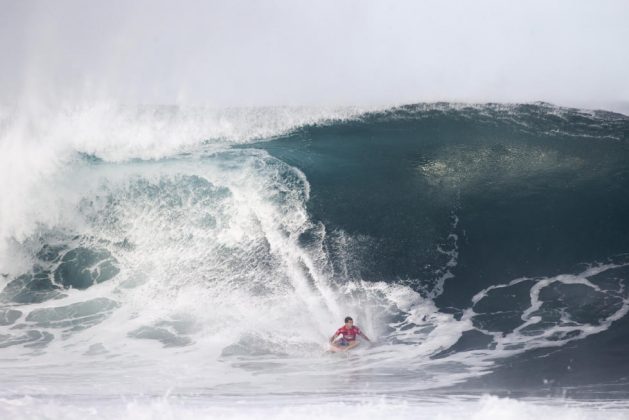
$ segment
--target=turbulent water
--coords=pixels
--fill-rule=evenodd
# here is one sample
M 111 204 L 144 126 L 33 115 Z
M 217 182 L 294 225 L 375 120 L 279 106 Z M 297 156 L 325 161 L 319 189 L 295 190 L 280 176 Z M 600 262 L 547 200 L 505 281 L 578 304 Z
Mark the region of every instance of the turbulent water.
M 0 115 L 0 372 L 0 413 L 5 417 L 129 418 L 222 417 L 337 417 L 341 412 L 369 418 L 458 418 L 463 414 L 477 418 L 531 418 L 546 415 L 561 418 L 621 418 L 629 414 L 629 338 L 625 333 L 629 323 L 629 117 L 608 112 L 565 109 L 541 103 L 521 105 L 423 104 L 378 110 L 281 108 L 215 110 L 168 107 L 121 108 L 103 105 L 34 113 L 5 108 Z M 373 341 L 346 355 L 326 354 L 327 339 L 349 314 Z

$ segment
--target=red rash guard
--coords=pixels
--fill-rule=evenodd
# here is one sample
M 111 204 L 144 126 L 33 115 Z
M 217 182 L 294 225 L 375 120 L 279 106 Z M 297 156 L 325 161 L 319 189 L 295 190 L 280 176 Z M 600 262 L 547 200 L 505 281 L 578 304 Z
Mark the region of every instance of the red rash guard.
M 361 333 L 360 329 L 354 325 L 350 328 L 345 327 L 347 326 L 343 326 L 336 331 L 336 335 L 338 335 L 342 334 L 343 339 L 347 341 L 355 341 L 357 335 Z

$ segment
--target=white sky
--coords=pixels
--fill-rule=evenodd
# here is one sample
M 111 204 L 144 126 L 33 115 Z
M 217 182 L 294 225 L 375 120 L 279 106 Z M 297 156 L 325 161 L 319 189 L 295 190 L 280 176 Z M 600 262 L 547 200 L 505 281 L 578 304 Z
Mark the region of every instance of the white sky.
M 22 100 L 28 98 L 77 100 L 108 99 L 126 103 L 200 103 L 218 106 L 251 105 L 373 105 L 389 103 L 436 101 L 503 102 L 546 101 L 566 105 L 629 109 L 629 0 L 485 1 L 320 0 L 250 1 L 241 0 L 209 1 L 0 1 L 0 100 Z

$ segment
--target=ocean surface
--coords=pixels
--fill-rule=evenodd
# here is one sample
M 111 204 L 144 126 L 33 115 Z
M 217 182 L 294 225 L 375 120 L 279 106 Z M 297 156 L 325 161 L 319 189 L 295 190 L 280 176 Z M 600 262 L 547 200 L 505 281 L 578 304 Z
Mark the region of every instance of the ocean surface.
M 563 108 L 547 104 L 463 104 L 437 103 L 381 108 L 288 108 L 216 109 L 175 107 L 61 106 L 55 110 L 0 108 L 0 412 L 1 418 L 381 418 L 612 419 L 629 417 L 629 139 L 629 117 L 618 113 Z M 327 340 L 349 314 L 372 341 L 346 354 L 327 354 Z

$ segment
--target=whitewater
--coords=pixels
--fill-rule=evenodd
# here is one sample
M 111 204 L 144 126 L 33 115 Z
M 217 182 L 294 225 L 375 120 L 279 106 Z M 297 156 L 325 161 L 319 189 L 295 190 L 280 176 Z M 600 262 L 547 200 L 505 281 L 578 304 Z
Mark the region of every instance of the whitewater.
M 625 285 L 629 270 L 626 211 L 629 207 L 629 117 L 615 113 L 562 108 L 547 104 L 421 104 L 388 108 L 287 108 L 123 107 L 102 103 L 47 110 L 1 109 L 0 114 L 0 413 L 3 418 L 332 418 L 340 415 L 352 418 L 627 418 L 628 381 L 622 368 L 585 371 L 582 353 L 599 360 L 629 350 L 621 332 L 629 307 Z M 326 354 L 327 339 L 349 314 L 375 343 L 341 355 Z

